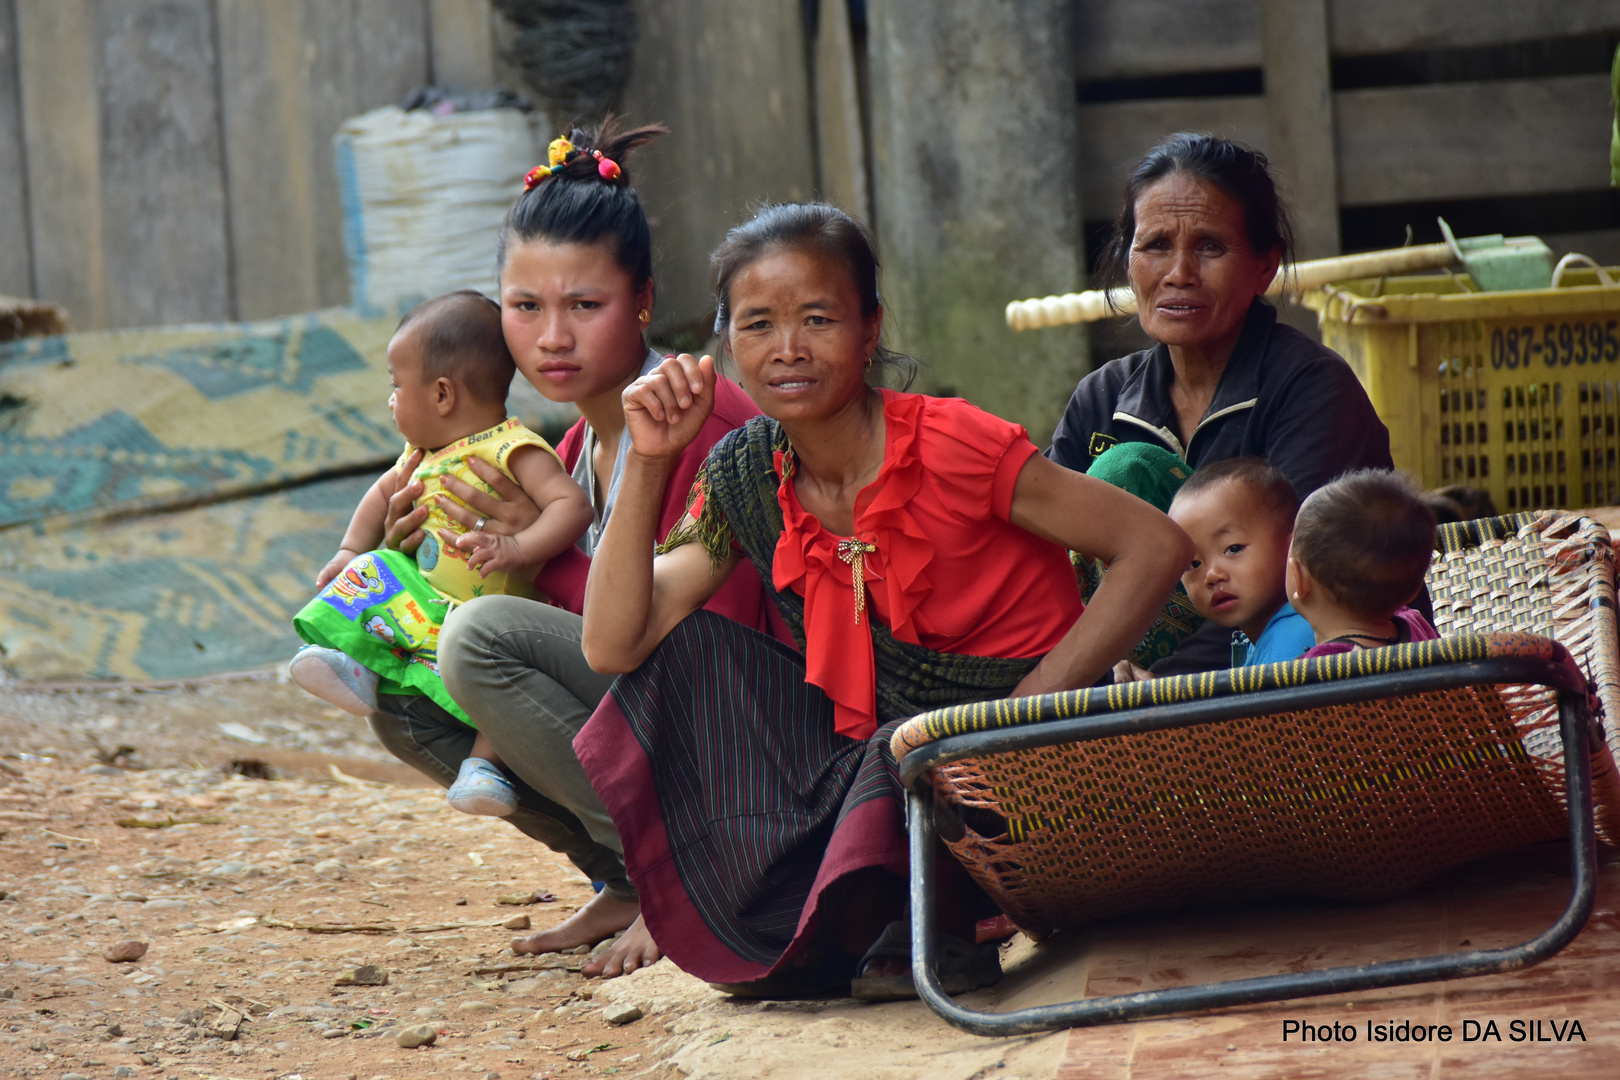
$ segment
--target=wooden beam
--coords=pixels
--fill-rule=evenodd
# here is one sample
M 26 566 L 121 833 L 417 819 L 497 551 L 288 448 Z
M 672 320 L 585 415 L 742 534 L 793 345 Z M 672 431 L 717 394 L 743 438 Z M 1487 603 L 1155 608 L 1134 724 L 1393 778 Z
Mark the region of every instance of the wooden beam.
M 1334 124 L 1329 62 L 1326 0 L 1260 0 L 1269 155 L 1291 211 L 1294 225 L 1297 259 L 1315 259 L 1339 254 L 1337 175 Z
M 765 201 L 801 201 L 815 195 L 815 161 L 807 45 L 801 0 L 637 0 L 634 8 L 638 31 L 633 75 L 623 95 L 623 113 L 630 122 L 663 121 L 672 132 L 632 157 L 630 173 L 652 222 L 657 292 L 653 326 L 656 332 L 677 325 L 705 332 L 713 305 L 707 257 L 729 228 L 748 218 L 751 207 Z
M 356 97 L 363 109 L 401 101 L 410 90 L 429 81 L 432 60 L 429 0 L 355 0 L 355 24 L 360 50 L 358 58 Z
M 847 0 L 820 0 L 815 56 L 816 125 L 821 197 L 864 222 L 872 222 L 865 145 Z
M 34 292 L 32 245 L 29 233 L 27 183 L 19 82 L 17 77 L 19 52 L 16 30 L 15 0 L 0 0 L 0 294 L 31 298 Z
M 316 268 L 315 194 L 308 159 L 302 97 L 304 45 L 296 7 L 279 0 L 218 0 L 222 102 L 230 207 L 236 309 L 240 319 L 255 319 L 313 309 L 321 305 Z
M 95 81 L 99 62 L 92 5 L 88 0 L 17 0 L 18 62 L 23 138 L 27 151 L 30 232 L 33 239 L 35 297 L 65 305 L 77 329 L 105 328 L 108 314 L 106 267 L 103 255 L 99 106 Z
M 341 201 L 331 155 L 331 138 L 345 118 L 401 100 L 410 89 L 427 81 L 429 56 L 426 0 L 217 0 L 221 27 L 221 76 L 238 312 L 243 319 L 288 314 L 344 302 L 347 298 L 347 263 L 341 244 Z
M 102 242 L 105 248 L 108 326 L 136 326 L 229 319 L 232 314 L 225 200 L 224 160 L 217 93 L 215 31 L 212 0 L 125 0 L 99 5 L 93 31 L 99 42 L 95 69 L 99 83 Z
M 1081 202 L 1088 220 L 1112 219 L 1116 214 L 1128 174 L 1148 150 L 1169 135 L 1181 131 L 1203 131 L 1240 141 L 1269 153 L 1269 136 L 1265 100 L 1259 97 L 1144 100 L 1084 106 L 1077 109 Z
M 1328 0 L 1330 38 L 1334 55 L 1358 55 L 1507 43 L 1517 41 L 1620 31 L 1620 4 L 1612 0 L 1498 0 L 1486 3 L 1451 0 Z
M 1003 311 L 1008 300 L 1075 289 L 1084 278 L 1080 205 L 1076 198 L 1073 75 L 1065 45 L 1069 0 L 987 4 L 979 0 L 891 0 L 871 6 L 870 55 L 872 90 L 873 192 L 884 265 L 885 331 L 893 342 L 926 362 L 918 390 L 963 396 L 991 412 L 1024 424 L 1038 444 L 1046 440 L 1089 360 L 1086 337 L 1072 326 L 1015 337 L 1006 324 Z
M 495 70 L 493 12 L 488 0 L 430 0 L 432 56 L 432 78 L 435 84 L 470 90 L 484 90 L 493 87 Z
M 1340 196 L 1345 206 L 1600 189 L 1608 186 L 1608 149 L 1612 121 L 1609 79 L 1605 74 L 1348 91 L 1336 94 Z
M 1073 0 L 1073 48 L 1076 77 L 1083 81 L 1255 68 L 1261 65 L 1260 21 L 1254 0 Z

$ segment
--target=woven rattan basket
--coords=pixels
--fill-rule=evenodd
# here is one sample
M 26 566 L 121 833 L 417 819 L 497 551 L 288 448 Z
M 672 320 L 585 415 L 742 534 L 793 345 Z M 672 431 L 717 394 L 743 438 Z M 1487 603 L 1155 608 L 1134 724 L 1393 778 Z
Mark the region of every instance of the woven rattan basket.
M 1427 878 L 1486 854 L 1567 835 L 1555 698 L 1550 690 L 1485 685 L 990 755 L 940 766 L 933 774 L 937 826 L 951 850 L 1019 926 L 1036 933 L 1082 924 L 1123 911 L 1296 895 L 1370 901 L 1396 894 Z M 1519 638 L 1474 636 L 1537 634 L 1562 644 L 1590 681 L 1608 716 L 1620 718 L 1614 610 L 1614 560 L 1604 527 L 1563 511 L 1445 526 L 1429 580 L 1443 642 L 1355 653 L 1357 670 L 1387 670 L 1518 649 Z M 1592 742 L 1600 840 L 1611 847 L 1620 839 L 1620 792 L 1610 747 L 1620 750 L 1614 731 Z M 948 733 L 935 716 L 913 720 L 895 736 L 897 754 Z M 1256 684 L 1288 685 L 1291 672 L 1313 661 L 1271 666 Z M 1160 681 L 1162 694 L 1207 695 L 1195 678 Z M 1524 638 L 1525 649 L 1551 648 Z

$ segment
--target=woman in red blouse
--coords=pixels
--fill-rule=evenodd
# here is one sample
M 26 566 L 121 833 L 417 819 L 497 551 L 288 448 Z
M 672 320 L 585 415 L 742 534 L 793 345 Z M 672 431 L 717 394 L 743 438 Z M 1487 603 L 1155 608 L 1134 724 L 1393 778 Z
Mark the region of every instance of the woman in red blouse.
M 620 947 L 648 934 L 681 967 L 738 994 L 845 992 L 862 953 L 899 909 L 907 863 L 899 796 L 885 726 L 938 705 L 1091 686 L 1141 638 L 1192 555 L 1186 535 L 1148 504 L 1041 457 L 1023 429 L 960 401 L 903 393 L 868 384 L 903 361 L 882 349 L 876 260 L 864 228 L 828 205 L 772 206 L 732 232 L 716 254 L 720 333 L 745 389 L 765 414 L 717 442 L 695 484 L 687 520 L 654 555 L 659 500 L 674 462 L 710 414 L 716 380 L 713 358 L 680 355 L 639 379 L 623 393 L 630 447 L 616 509 L 595 556 L 586 592 L 584 650 L 594 669 L 625 673 L 574 745 L 624 841 L 626 865 L 642 899 L 642 920 Z M 773 598 L 803 653 L 699 609 L 746 562 L 774 584 Z M 1083 611 L 1067 549 L 1103 558 L 1111 573 Z M 891 957 L 859 974 L 904 976 Z

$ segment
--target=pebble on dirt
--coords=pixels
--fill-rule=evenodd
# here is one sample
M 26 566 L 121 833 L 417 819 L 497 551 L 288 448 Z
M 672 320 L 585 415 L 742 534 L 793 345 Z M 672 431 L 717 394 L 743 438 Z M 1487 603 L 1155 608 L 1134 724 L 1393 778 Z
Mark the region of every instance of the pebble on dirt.
M 406 1028 L 398 1033 L 395 1040 L 397 1045 L 402 1048 L 409 1049 L 432 1045 L 437 1041 L 438 1033 L 435 1028 L 427 1024 L 420 1024 Z
M 334 980 L 333 986 L 380 986 L 387 985 L 389 980 L 389 974 L 387 970 L 377 965 L 368 964 L 354 969 L 341 975 Z
M 103 956 L 106 961 L 113 963 L 124 963 L 137 961 L 146 955 L 149 947 L 148 943 L 136 940 L 125 940 L 109 946 L 103 951 Z
M 531 921 L 529 916 L 521 914 L 512 917 L 506 920 L 502 924 L 503 928 L 511 930 L 525 930 L 531 928 Z
M 603 1011 L 602 1018 L 610 1025 L 622 1025 L 630 1023 L 643 1017 L 645 1013 L 640 1006 L 633 1003 L 620 1003 L 606 1007 Z

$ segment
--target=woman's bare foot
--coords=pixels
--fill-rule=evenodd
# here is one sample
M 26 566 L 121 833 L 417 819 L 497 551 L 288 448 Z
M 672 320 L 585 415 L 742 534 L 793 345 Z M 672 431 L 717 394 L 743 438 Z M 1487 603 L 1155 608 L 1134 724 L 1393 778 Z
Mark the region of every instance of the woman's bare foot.
M 536 934 L 511 939 L 511 949 L 519 955 L 564 951 L 582 945 L 592 946 L 639 922 L 639 902 L 615 900 L 599 892 L 582 908 L 559 925 Z
M 618 938 L 604 955 L 584 966 L 581 973 L 587 977 L 613 978 L 656 963 L 663 956 L 648 931 L 643 920 L 639 915 L 622 936 Z

